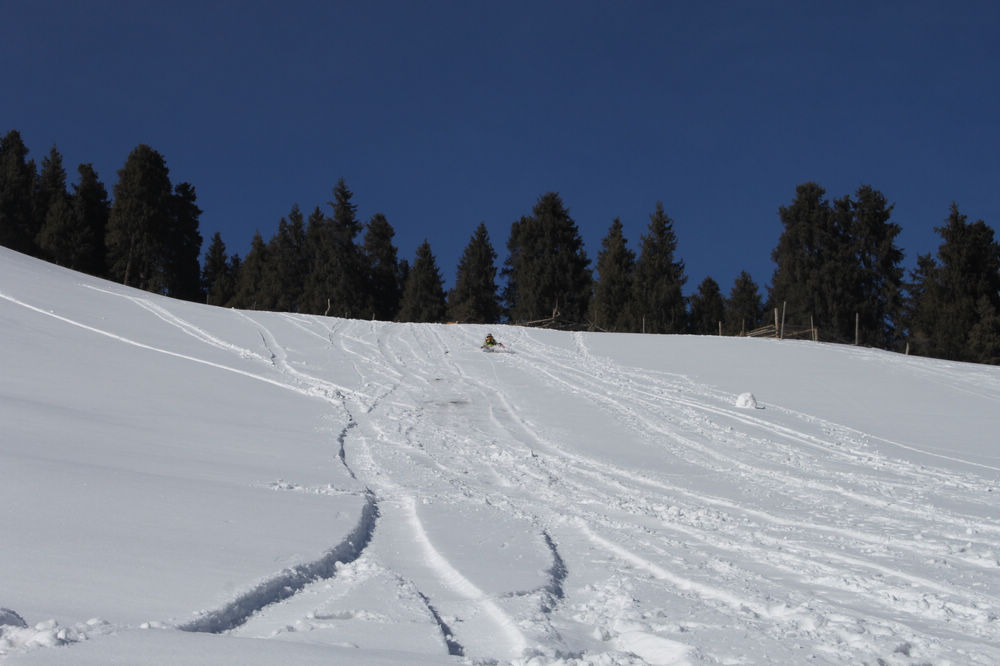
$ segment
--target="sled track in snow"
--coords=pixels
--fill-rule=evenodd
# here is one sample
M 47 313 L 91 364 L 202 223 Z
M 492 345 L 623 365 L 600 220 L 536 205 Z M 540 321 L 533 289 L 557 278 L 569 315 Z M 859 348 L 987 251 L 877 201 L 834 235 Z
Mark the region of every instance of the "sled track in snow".
M 342 542 L 328 551 L 316 561 L 295 566 L 284 570 L 260 582 L 217 610 L 210 611 L 191 621 L 177 626 L 181 631 L 208 633 L 222 633 L 240 626 L 253 614 L 270 605 L 284 600 L 295 594 L 308 584 L 319 580 L 332 578 L 336 573 L 337 563 L 349 563 L 360 557 L 372 538 L 379 515 L 378 503 L 372 493 L 368 492 L 358 523 Z

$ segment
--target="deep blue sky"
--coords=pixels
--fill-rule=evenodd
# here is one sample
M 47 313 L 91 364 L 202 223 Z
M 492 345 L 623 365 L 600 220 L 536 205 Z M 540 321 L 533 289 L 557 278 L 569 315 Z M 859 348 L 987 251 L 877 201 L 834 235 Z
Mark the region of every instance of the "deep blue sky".
M 953 200 L 967 216 L 1000 226 L 1000 2 L 561 2 L 463 1 L 391 2 L 0 2 L 0 132 L 18 129 L 38 163 L 55 143 L 73 180 L 79 163 L 92 162 L 110 192 L 130 150 L 143 142 L 164 154 L 174 183 L 189 181 L 197 190 L 204 239 L 220 230 L 230 252 L 245 254 L 256 229 L 269 239 L 294 202 L 306 212 L 329 201 L 337 178 L 345 177 L 363 221 L 382 211 L 396 230 L 400 257 L 409 259 L 426 236 L 448 283 L 476 224 L 485 220 L 502 263 L 509 229 L 546 191 L 558 191 L 579 226 L 592 261 L 614 217 L 621 217 L 630 246 L 636 250 L 658 200 L 673 219 L 691 291 L 709 274 L 727 295 L 739 270 L 748 270 L 764 291 L 774 270 L 770 255 L 782 230 L 776 209 L 793 201 L 796 184 L 814 179 L 833 200 L 869 183 L 893 201 L 907 266 L 941 242 L 932 228 L 942 223 Z

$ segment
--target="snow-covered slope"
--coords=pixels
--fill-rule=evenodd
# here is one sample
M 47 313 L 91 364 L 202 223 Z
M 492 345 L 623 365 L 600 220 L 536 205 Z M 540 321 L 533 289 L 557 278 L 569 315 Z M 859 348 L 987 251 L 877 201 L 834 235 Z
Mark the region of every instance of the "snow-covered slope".
M 164 299 L 64 270 L 0 249 L 0 517 L 0 661 L 21 664 L 194 663 L 515 664 L 916 663 L 1000 664 L 1000 369 L 814 343 L 705 337 L 577 334 L 495 326 L 489 329 L 514 353 L 486 354 L 477 349 L 487 327 L 396 324 L 220 309 Z

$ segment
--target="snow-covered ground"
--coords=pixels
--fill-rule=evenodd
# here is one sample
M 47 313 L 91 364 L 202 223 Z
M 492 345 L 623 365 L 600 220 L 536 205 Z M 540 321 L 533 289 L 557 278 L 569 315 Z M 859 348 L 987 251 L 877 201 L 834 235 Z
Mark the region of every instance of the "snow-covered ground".
M 502 327 L 397 324 L 221 309 L 173 301 L 63 270 L 0 248 L 0 661 L 15 664 L 456 664 L 1000 663 L 1000 369 L 815 343 L 706 337 L 585 334 Z M 514 353 L 482 353 L 477 346 L 489 329 Z

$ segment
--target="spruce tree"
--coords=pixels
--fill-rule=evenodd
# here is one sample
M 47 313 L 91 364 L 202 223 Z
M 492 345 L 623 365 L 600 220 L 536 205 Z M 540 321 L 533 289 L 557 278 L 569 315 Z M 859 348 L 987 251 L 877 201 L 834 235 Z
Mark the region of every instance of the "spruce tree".
M 853 201 L 850 234 L 857 262 L 858 278 L 857 292 L 859 297 L 855 310 L 858 314 L 861 343 L 888 349 L 898 347 L 900 340 L 899 330 L 902 306 L 903 253 L 894 243 L 901 230 L 900 225 L 890 222 L 892 209 L 884 195 L 866 184 L 857 190 Z
M 606 237 L 602 240 L 602 249 L 598 252 L 596 268 L 598 277 L 595 281 L 590 316 L 593 324 L 599 329 L 609 331 L 623 331 L 634 330 L 633 297 L 633 286 L 636 257 L 634 251 L 628 248 L 620 219 L 615 217 Z
M 38 175 L 34 196 L 35 201 L 33 207 L 39 232 L 49 211 L 50 207 L 58 201 L 64 203 L 68 196 L 66 182 L 67 175 L 63 165 L 62 157 L 54 144 L 48 155 L 42 160 L 41 169 Z
M 185 182 L 175 187 L 171 202 L 171 214 L 164 244 L 164 262 L 167 286 L 167 294 L 175 298 L 198 302 L 204 302 L 204 294 L 201 288 L 199 257 L 203 240 L 199 230 L 199 220 L 202 212 L 196 203 L 196 192 L 193 186 Z
M 489 324 L 499 321 L 501 310 L 496 282 L 497 269 L 495 264 L 497 255 L 491 243 L 485 223 L 480 223 L 462 254 L 457 269 L 455 287 L 448 293 L 448 310 L 450 318 L 460 322 Z
M 977 304 L 976 321 L 969 333 L 968 342 L 971 357 L 982 363 L 1000 365 L 1000 311 L 985 295 L 980 297 Z
M 105 255 L 105 238 L 110 208 L 107 191 L 91 164 L 82 164 L 78 167 L 79 181 L 75 186 L 72 201 L 73 211 L 77 224 L 89 230 L 88 236 L 92 241 L 89 252 L 78 269 L 99 277 L 107 277 Z
M 400 270 L 397 254 L 397 250 L 392 241 L 395 235 L 394 229 L 383 214 L 377 213 L 368 222 L 363 241 L 363 250 L 367 271 L 368 291 L 371 301 L 370 306 L 374 319 L 382 321 L 392 321 L 398 313 L 403 284 L 400 277 Z
M 75 214 L 68 195 L 64 193 L 54 197 L 49 203 L 47 212 L 41 229 L 35 241 L 40 251 L 40 256 L 50 262 L 76 270 L 82 270 L 93 252 L 95 242 L 89 228 L 81 224 Z
M 502 274 L 508 279 L 504 294 L 509 317 L 516 321 L 531 321 L 550 317 L 557 312 L 561 326 L 582 327 L 588 311 L 592 288 L 592 277 L 589 264 L 578 229 L 558 194 L 550 192 L 541 197 L 535 206 L 531 217 L 523 217 L 513 224 L 508 244 L 509 256 Z
M 415 261 L 407 276 L 397 320 L 403 322 L 440 322 L 445 318 L 446 304 L 442 278 L 428 241 L 426 239 L 417 249 Z
M 89 229 L 79 224 L 66 188 L 66 173 L 62 165 L 62 157 L 54 146 L 43 162 L 39 176 L 34 209 L 41 217 L 42 222 L 35 240 L 39 256 L 53 263 L 79 270 L 93 250 L 94 242 Z
M 206 252 L 201 277 L 201 284 L 206 297 L 206 304 L 221 306 L 227 305 L 235 293 L 235 276 L 232 271 L 232 264 L 226 253 L 226 247 L 219 232 L 216 232 L 213 236 Z
M 304 292 L 309 262 L 307 247 L 305 222 L 299 207 L 295 203 L 287 217 L 280 220 L 277 232 L 268 245 L 268 268 L 266 272 L 262 300 L 268 303 L 271 309 L 282 312 L 297 312 Z
M 270 309 L 271 303 L 264 300 L 266 296 L 264 288 L 267 279 L 268 263 L 268 250 L 261 234 L 258 229 L 253 238 L 250 250 L 245 259 L 240 265 L 235 291 L 232 301 L 232 306 L 239 309 L 260 310 Z
M 662 202 L 657 202 L 655 212 L 651 215 L 647 234 L 641 237 L 640 254 L 636 262 L 634 288 L 635 316 L 639 318 L 638 329 L 650 333 L 679 333 L 684 331 L 686 326 L 686 306 L 682 288 L 686 281 L 683 261 L 675 259 L 677 240 L 673 227 L 673 222 L 665 213 Z
M 734 335 L 747 333 L 759 327 L 763 324 L 764 309 L 758 286 L 747 271 L 742 271 L 735 281 L 725 305 L 725 324 L 724 329 L 727 334 Z
M 329 219 L 311 217 L 307 234 L 312 258 L 309 280 L 304 298 L 307 311 L 327 314 L 347 318 L 368 316 L 369 296 L 367 292 L 365 262 L 360 248 L 355 244 L 355 238 L 362 228 L 356 217 L 356 205 L 352 203 L 353 195 L 341 177 L 334 189 L 334 201 L 329 202 L 333 209 L 333 217 Z
M 41 226 L 34 209 L 34 193 L 36 177 L 35 164 L 27 159 L 28 151 L 18 131 L 12 129 L 0 141 L 0 245 L 24 253 L 35 255 L 38 251 L 34 241 Z
M 770 290 L 770 300 L 778 308 L 786 307 L 788 320 L 797 324 L 808 322 L 812 316 L 818 324 L 843 331 L 843 326 L 836 326 L 831 317 L 828 279 L 837 279 L 825 265 L 833 248 L 833 240 L 836 236 L 834 214 L 830 204 L 825 198 L 825 190 L 816 183 L 808 182 L 796 187 L 796 198 L 792 205 L 780 208 L 779 213 L 784 229 L 772 254 L 772 259 L 776 265 Z
M 925 255 L 919 258 L 912 285 L 908 316 L 911 339 L 917 353 L 953 360 L 972 361 L 988 361 L 991 357 L 990 330 L 993 313 L 1000 310 L 1000 246 L 995 239 L 993 230 L 981 220 L 971 224 L 953 202 L 945 225 L 935 229 L 944 239 L 938 250 L 938 262 Z M 972 334 L 977 324 L 984 320 L 983 324 Z
M 125 165 L 118 173 L 119 180 L 114 189 L 114 202 L 109 216 L 106 240 L 108 267 L 111 278 L 126 285 L 165 294 L 169 282 L 166 263 L 168 254 L 167 243 L 174 216 L 174 199 L 167 168 L 163 156 L 147 145 L 139 145 L 129 155 Z
M 699 286 L 697 291 L 691 298 L 691 305 L 689 319 L 689 331 L 694 334 L 702 335 L 719 334 L 719 325 L 725 318 L 725 302 L 718 284 L 712 277 L 706 277 Z

